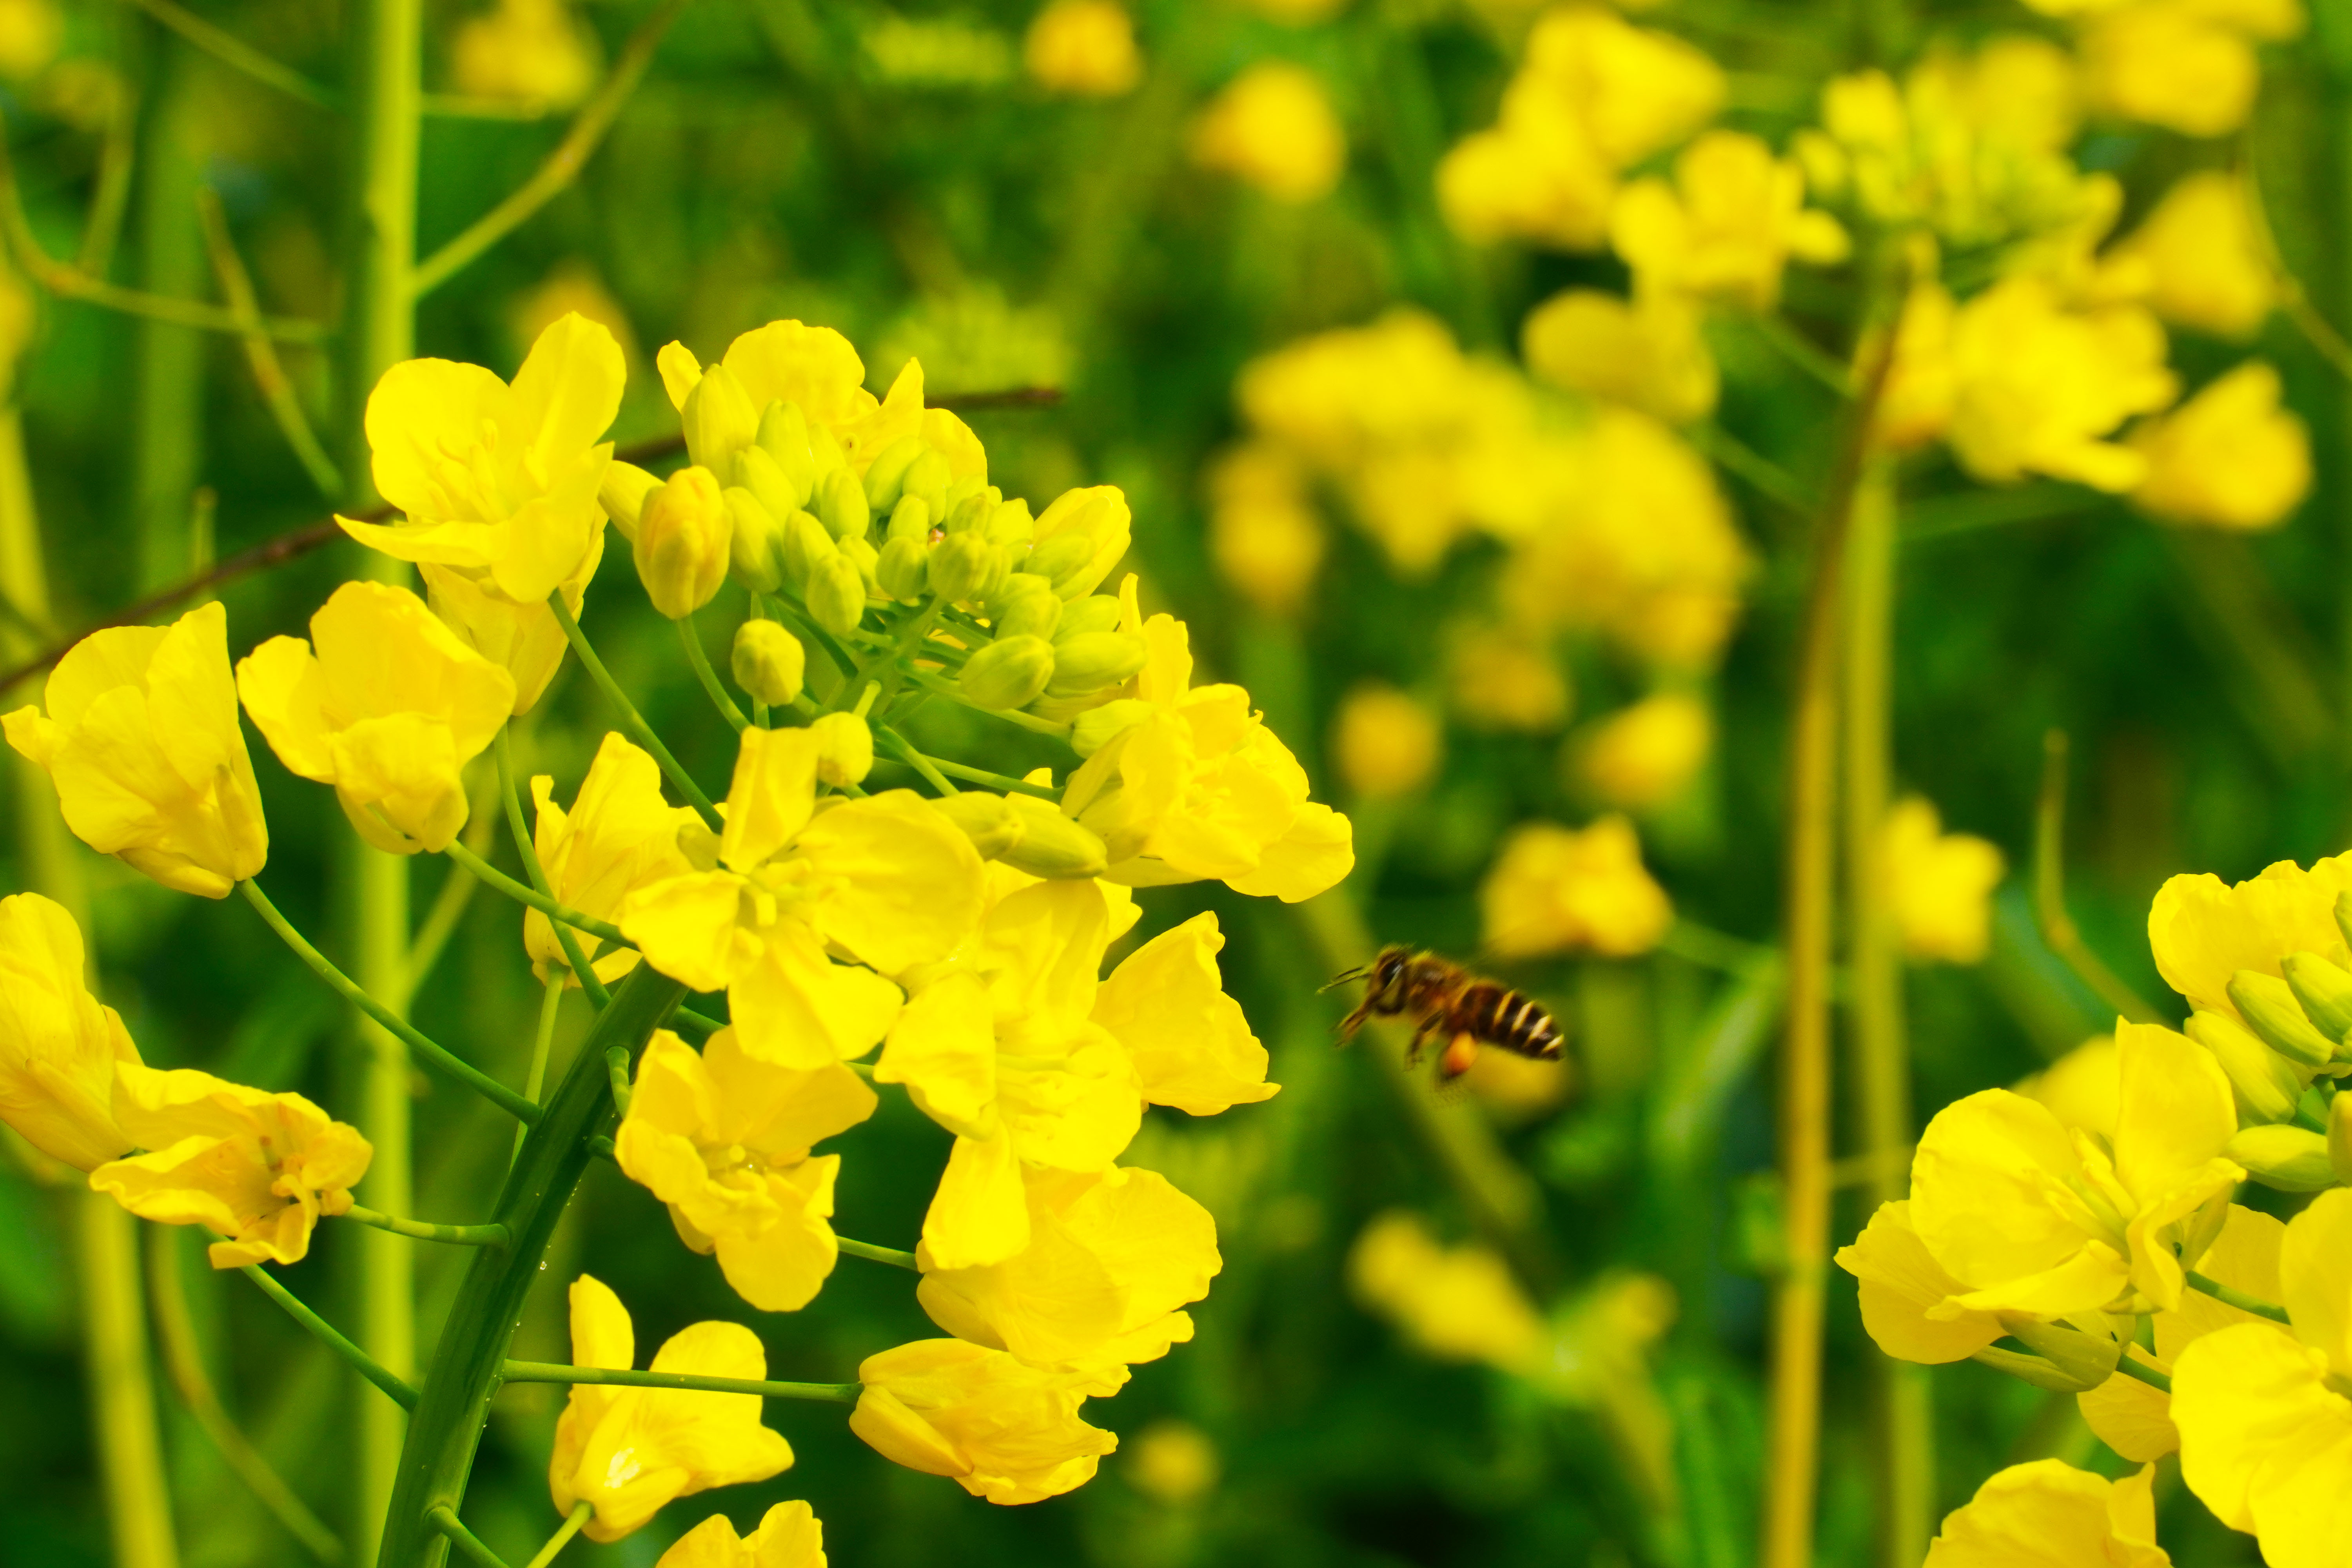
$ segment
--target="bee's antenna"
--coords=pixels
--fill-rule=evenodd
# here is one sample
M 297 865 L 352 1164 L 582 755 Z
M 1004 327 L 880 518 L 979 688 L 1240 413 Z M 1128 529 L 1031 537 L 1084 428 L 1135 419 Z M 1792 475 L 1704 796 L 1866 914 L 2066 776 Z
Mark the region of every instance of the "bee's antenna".
M 1371 965 L 1368 963 L 1339 973 L 1318 990 L 1318 994 L 1327 993 L 1341 985 L 1366 978 L 1370 973 Z

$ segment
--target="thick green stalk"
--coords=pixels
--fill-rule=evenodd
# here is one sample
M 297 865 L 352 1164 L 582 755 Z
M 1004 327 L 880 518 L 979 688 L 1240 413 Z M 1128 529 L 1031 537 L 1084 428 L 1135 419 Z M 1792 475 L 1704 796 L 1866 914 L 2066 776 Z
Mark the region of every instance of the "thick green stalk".
M 1873 1207 L 1907 1196 L 1906 1151 L 1913 1140 L 1910 1076 L 1905 1023 L 1902 957 L 1884 855 L 1885 828 L 1891 805 L 1892 658 L 1896 529 L 1893 473 L 1882 459 L 1868 466 L 1856 494 L 1850 528 L 1845 593 L 1844 817 L 1849 918 L 1850 1016 L 1862 1134 L 1860 1152 L 1871 1170 L 1866 1189 Z M 1915 1568 L 1924 1556 L 1937 1521 L 1931 1373 L 1926 1366 L 1879 1356 L 1874 1359 L 1881 1561 L 1889 1568 Z
M 377 1561 L 380 1568 L 435 1568 L 443 1559 L 443 1539 L 429 1517 L 435 1509 L 457 1509 L 504 1366 L 507 1349 L 559 1220 L 591 1157 L 589 1138 L 609 1131 L 614 1118 L 604 1053 L 618 1045 L 634 1058 L 686 993 L 683 986 L 643 964 L 618 986 L 522 1145 L 491 1215 L 512 1237 L 508 1247 L 477 1249 L 456 1297 L 413 1415 Z

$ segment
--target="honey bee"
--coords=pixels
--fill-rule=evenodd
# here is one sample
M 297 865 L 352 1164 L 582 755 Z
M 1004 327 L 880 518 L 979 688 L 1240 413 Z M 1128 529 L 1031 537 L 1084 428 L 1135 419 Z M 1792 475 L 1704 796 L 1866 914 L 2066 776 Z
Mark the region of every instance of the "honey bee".
M 1417 1064 L 1429 1038 L 1439 1036 L 1445 1041 L 1436 1064 L 1440 1084 L 1450 1083 L 1471 1067 L 1481 1046 L 1494 1046 L 1536 1059 L 1559 1059 L 1564 1043 L 1556 1020 L 1541 1003 L 1434 953 L 1391 943 L 1370 963 L 1336 977 L 1325 989 L 1360 980 L 1366 984 L 1362 999 L 1339 1026 L 1342 1041 L 1352 1037 L 1370 1017 L 1412 1015 L 1415 1026 L 1407 1054 L 1408 1064 Z

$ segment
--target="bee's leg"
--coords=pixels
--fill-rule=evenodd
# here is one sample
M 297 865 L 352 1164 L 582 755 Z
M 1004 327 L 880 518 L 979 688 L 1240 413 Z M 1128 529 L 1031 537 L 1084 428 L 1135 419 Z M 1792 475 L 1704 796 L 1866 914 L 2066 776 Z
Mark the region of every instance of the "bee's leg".
M 1441 1086 L 1451 1084 L 1469 1069 L 1477 1058 L 1479 1047 L 1474 1036 L 1465 1031 L 1454 1034 L 1439 1058 L 1437 1071 Z
M 1437 1027 L 1437 1018 L 1430 1016 L 1417 1025 L 1410 1039 L 1405 1059 L 1408 1068 L 1417 1067 L 1428 1040 Z
M 1348 1014 L 1337 1028 L 1337 1044 L 1344 1044 L 1352 1038 L 1373 1013 L 1373 998 L 1370 996 Z

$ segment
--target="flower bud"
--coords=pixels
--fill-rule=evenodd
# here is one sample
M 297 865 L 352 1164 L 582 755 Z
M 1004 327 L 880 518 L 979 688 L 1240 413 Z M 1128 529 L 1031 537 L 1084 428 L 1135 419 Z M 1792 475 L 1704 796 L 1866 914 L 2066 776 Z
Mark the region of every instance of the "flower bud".
M 864 480 L 864 493 L 870 510 L 877 513 L 887 512 L 898 500 L 908 467 L 929 449 L 918 436 L 909 435 L 898 439 L 881 450 L 867 469 Z
M 814 510 L 829 532 L 837 541 L 866 537 L 870 526 L 871 513 L 864 489 L 856 476 L 845 467 L 838 467 L 826 473 L 815 487 Z
M 908 540 L 919 544 L 929 545 L 933 513 L 930 504 L 919 496 L 907 495 L 901 497 L 891 510 L 886 529 L 886 539 L 889 541 Z
M 1009 575 L 1005 550 L 975 531 L 950 534 L 929 551 L 928 574 L 929 589 L 937 597 L 952 604 L 983 599 Z
M 2330 1104 L 2327 1124 L 2326 1141 L 2331 1165 L 2339 1184 L 2352 1184 L 2352 1093 L 2338 1092 Z
M 2096 1387 L 2113 1374 L 2124 1349 L 2121 1341 L 2092 1335 L 2059 1323 L 2045 1322 L 2021 1312 L 2000 1313 L 2001 1323 L 2010 1334 L 2048 1360 L 2081 1392 Z
M 1052 638 L 1065 608 L 1044 580 L 1024 574 L 1010 573 L 988 601 L 992 633 L 997 637 L 1033 636 Z
M 897 599 L 911 602 L 923 596 L 928 584 L 928 551 L 924 544 L 914 540 L 893 537 L 881 548 L 876 575 L 883 591 Z
M 756 445 L 745 447 L 737 459 L 737 483 L 751 492 L 774 517 L 782 518 L 807 505 L 814 474 L 798 479 L 764 448 Z
M 1091 553 L 1091 544 L 1083 535 L 1066 533 L 1037 542 L 1019 568 L 1024 573 L 1041 577 L 1058 586 L 1059 579 L 1071 575 L 1082 568 Z
M 816 772 L 820 780 L 838 789 L 863 783 L 874 762 L 873 740 L 867 722 L 862 716 L 850 712 L 832 712 L 819 717 L 808 728 L 817 745 Z
M 1055 644 L 1055 668 L 1046 692 L 1054 696 L 1076 696 L 1124 682 L 1143 668 L 1149 652 L 1141 637 L 1136 634 L 1109 631 L 1059 637 Z
M 1024 826 L 1003 796 L 979 791 L 968 791 L 934 801 L 933 805 L 968 836 L 983 859 L 996 859 L 1020 841 Z
M 794 635 L 774 621 L 752 618 L 739 627 L 732 644 L 730 666 L 736 683 L 757 701 L 772 708 L 792 704 L 803 691 L 805 669 L 805 649 Z
M 2304 1086 L 2289 1064 L 2244 1027 L 2222 1013 L 2195 1012 L 2185 1026 L 2186 1035 L 2215 1058 L 2231 1084 L 2241 1125 L 2280 1122 L 2293 1115 Z
M 761 417 L 739 379 L 721 363 L 707 367 L 680 410 L 685 437 L 692 462 L 726 481 L 732 481 L 739 454 L 753 442 Z
M 778 476 L 795 489 L 794 508 L 807 506 L 818 476 L 818 467 L 811 448 L 809 428 L 804 413 L 796 403 L 787 400 L 772 401 L 761 415 L 753 449 L 759 450 L 765 464 L 773 464 Z M 740 461 L 748 466 L 753 461 L 748 448 Z
M 1034 534 L 1034 521 L 1025 499 L 1016 498 L 998 504 L 986 521 L 985 529 L 992 538 L 1010 545 L 1026 546 Z
M 1102 839 L 1085 826 L 1063 815 L 1055 804 L 1029 795 L 1009 795 L 1006 802 L 1024 828 L 1021 838 L 1000 857 L 1008 865 L 1030 875 L 1050 879 L 1095 878 L 1108 868 L 1108 853 Z
M 1113 631 L 1118 628 L 1122 612 L 1119 601 L 1111 595 L 1095 595 L 1066 603 L 1059 620 L 1056 638 L 1063 639 L 1100 632 Z
M 650 495 L 663 482 L 647 469 L 616 459 L 608 465 L 599 489 L 599 503 L 627 540 L 635 540 L 643 506 Z
M 2341 1057 L 2345 1048 L 2341 1043 L 2352 1033 L 2352 973 L 2319 955 L 2305 952 L 2289 955 L 2282 963 L 2285 980 L 2306 1016 L 2326 1035 L 2339 1042 L 2336 1053 Z
M 821 627 L 837 636 L 845 636 L 856 629 L 863 616 L 866 601 L 866 582 L 852 556 L 845 551 L 816 565 L 803 594 L 807 611 Z
M 739 486 L 728 488 L 723 493 L 730 517 L 731 535 L 730 550 L 732 572 L 739 580 L 758 592 L 773 594 L 783 580 L 780 552 L 784 528 L 751 489 Z
M 715 476 L 708 468 L 694 465 L 679 471 L 646 499 L 633 547 L 637 572 L 656 610 L 671 619 L 682 618 L 709 601 L 723 582 L 730 563 L 732 521 L 730 509 Z
M 2313 1068 L 2327 1062 L 2333 1057 L 2336 1042 L 2322 1034 L 2303 1012 L 2292 990 L 2283 979 L 2250 970 L 2239 970 L 2227 985 L 2227 994 L 2252 1031 L 2279 1052 L 2305 1067 Z
M 947 510 L 947 490 L 953 479 L 949 462 L 941 453 L 926 447 L 909 465 L 901 481 L 901 496 L 922 499 L 934 519 L 944 517 Z
M 782 581 L 795 592 L 803 592 L 818 564 L 839 554 L 840 549 L 815 517 L 804 510 L 797 510 L 788 516 L 782 525 L 778 557 Z
M 982 531 L 997 505 L 997 497 L 993 489 L 983 489 L 957 500 L 951 492 L 946 502 L 947 510 L 940 526 L 943 534 L 951 535 L 966 531 Z M 964 480 L 958 483 L 958 488 L 973 481 Z
M 1117 487 L 1105 485 L 1070 490 L 1055 500 L 1036 521 L 1037 551 L 1045 552 L 1052 570 L 1034 564 L 1028 569 L 1052 580 L 1057 593 L 1066 600 L 1092 593 L 1129 548 L 1131 513 L 1124 495 Z
M 1118 734 L 1151 715 L 1153 705 L 1142 700 L 1121 699 L 1087 710 L 1074 718 L 1071 742 L 1074 751 L 1082 758 L 1092 756 Z
M 863 536 L 841 541 L 839 549 L 854 564 L 869 591 L 878 591 L 878 552 L 875 545 Z
M 1054 647 L 1042 637 L 1025 636 L 998 639 L 973 653 L 959 676 L 959 688 L 965 700 L 980 708 L 998 710 L 1020 709 L 1038 698 L 1055 673 L 1055 658 Z
M 2315 1192 L 2337 1184 L 2327 1137 L 2300 1127 L 2275 1125 L 2242 1129 L 2224 1148 L 2225 1156 L 2243 1166 L 2252 1179 L 2274 1189 L 2292 1192 Z

